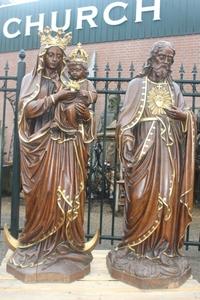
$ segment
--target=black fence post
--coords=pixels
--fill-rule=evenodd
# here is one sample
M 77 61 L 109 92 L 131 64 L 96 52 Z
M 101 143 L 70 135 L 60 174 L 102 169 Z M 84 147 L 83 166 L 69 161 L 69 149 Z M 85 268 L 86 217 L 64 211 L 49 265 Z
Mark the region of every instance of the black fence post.
M 196 105 L 195 106 L 196 102 L 195 104 L 196 99 L 195 95 L 196 91 L 196 87 L 195 80 L 196 82 L 197 69 L 196 64 L 194 64 L 192 72 L 193 81 L 192 88 L 193 97 L 192 98 L 192 111 L 195 112 L 195 107 Z
M 3 95 L 4 93 L 3 102 L 3 113 L 1 122 L 0 127 L 1 125 L 1 129 L 0 136 L 1 134 L 0 143 L 0 228 L 1 226 L 2 205 L 2 200 L 3 182 L 3 175 L 4 157 L 4 153 L 5 135 L 5 129 L 6 111 L 6 103 L 7 95 L 8 73 L 9 69 L 8 62 L 6 62 L 6 64 L 4 68 L 5 72 L 4 77 L 4 82 L 2 87 L 4 90 Z
M 18 238 L 19 224 L 19 217 L 20 195 L 20 153 L 19 146 L 18 125 L 18 104 L 21 84 L 22 80 L 23 76 L 24 78 L 26 65 L 24 61 L 23 61 L 25 57 L 25 53 L 22 49 L 19 54 L 20 59 L 18 63 L 17 76 L 16 101 L 15 103 L 14 120 L 14 128 L 13 161 L 13 165 L 12 186 L 11 211 L 11 233 L 14 237 Z
M 93 169 L 94 151 L 94 140 L 90 146 L 89 157 L 89 169 L 87 181 L 87 193 L 88 205 L 87 224 L 87 233 L 88 241 L 91 233 L 91 220 L 90 216 L 91 212 L 91 206 L 93 198 L 92 191 L 92 179 Z M 98 68 L 96 60 L 96 56 L 95 58 L 95 61 L 93 69 L 93 74 L 95 79 L 97 78 L 97 74 Z M 93 113 L 95 110 L 95 105 L 93 102 L 92 107 Z M 97 82 L 95 81 L 93 83 L 96 90 L 97 84 Z

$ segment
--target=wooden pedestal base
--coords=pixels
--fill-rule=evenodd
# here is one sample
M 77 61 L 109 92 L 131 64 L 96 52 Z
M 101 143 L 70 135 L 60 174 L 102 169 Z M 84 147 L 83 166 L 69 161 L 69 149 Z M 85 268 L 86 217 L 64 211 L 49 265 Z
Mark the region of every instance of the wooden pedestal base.
M 112 277 L 123 282 L 134 286 L 141 289 L 166 289 L 177 288 L 183 284 L 191 275 L 191 268 L 188 268 L 185 272 L 181 277 L 173 277 L 173 276 L 165 278 L 142 278 L 135 276 L 135 275 L 123 270 L 120 270 L 114 267 L 113 266 L 109 257 L 110 256 L 107 256 L 106 261 L 109 272 Z
M 66 259 L 63 259 L 58 261 L 53 265 L 46 268 L 42 265 L 31 267 L 20 268 L 9 262 L 7 264 L 7 272 L 13 275 L 17 279 L 27 283 L 40 282 L 71 282 L 82 278 L 87 275 L 90 271 L 90 263 L 86 264 L 82 264 L 79 262 L 70 261 Z

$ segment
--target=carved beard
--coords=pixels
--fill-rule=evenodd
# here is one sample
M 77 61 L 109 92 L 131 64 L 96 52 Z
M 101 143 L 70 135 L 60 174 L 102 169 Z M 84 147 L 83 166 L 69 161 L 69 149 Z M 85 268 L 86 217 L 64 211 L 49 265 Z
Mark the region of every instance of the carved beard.
M 171 70 L 169 66 L 169 65 L 164 64 L 160 65 L 162 64 L 153 64 L 152 68 L 155 75 L 159 80 L 160 82 L 160 80 L 164 80 L 168 77 L 171 72 Z

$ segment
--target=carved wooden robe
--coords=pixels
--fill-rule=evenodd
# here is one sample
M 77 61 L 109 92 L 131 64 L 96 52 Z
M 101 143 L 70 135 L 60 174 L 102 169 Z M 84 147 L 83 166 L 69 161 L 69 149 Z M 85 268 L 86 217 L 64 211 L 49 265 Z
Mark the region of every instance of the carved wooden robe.
M 179 121 L 171 119 L 162 111 L 158 110 L 161 108 L 159 95 L 165 99 L 165 104 L 177 106 L 180 110 L 184 109 L 183 97 L 177 84 L 173 82 L 171 83 L 155 83 L 150 81 L 146 77 L 133 79 L 129 85 L 124 105 L 118 122 L 120 153 L 124 170 L 125 186 L 127 198 L 125 209 L 124 237 L 119 247 L 127 247 L 135 252 L 140 256 L 144 256 L 152 258 L 159 257 L 162 252 L 169 256 L 176 256 L 183 244 L 184 233 L 186 228 L 191 221 L 191 212 L 193 199 L 194 163 L 195 131 L 195 121 L 192 113 L 187 112 L 187 120 L 184 124 Z M 124 146 L 125 139 L 134 140 L 134 146 L 132 150 L 132 165 L 127 161 Z
M 68 255 L 69 260 L 75 260 L 79 261 L 87 259 L 87 255 L 81 255 L 81 251 L 84 250 L 84 232 L 83 228 L 84 214 L 85 187 L 87 172 L 88 150 L 88 143 L 92 141 L 94 132 L 93 115 L 90 113 L 90 119 L 86 121 L 78 120 L 74 103 L 59 103 L 55 106 L 50 96 L 55 93 L 57 88 L 54 80 L 43 76 L 38 76 L 34 77 L 29 73 L 24 79 L 22 85 L 20 103 L 20 113 L 19 130 L 21 154 L 21 167 L 22 185 L 24 194 L 26 209 L 26 219 L 24 228 L 19 238 L 20 244 L 10 261 L 16 266 L 27 267 L 45 263 L 45 259 L 54 252 L 55 260 Z M 96 101 L 97 95 L 92 84 L 88 85 L 92 102 Z M 80 251 L 79 255 L 73 258 L 72 251 Z M 62 88 L 63 81 L 58 78 L 60 82 L 60 88 Z M 88 256 L 88 262 L 92 258 Z

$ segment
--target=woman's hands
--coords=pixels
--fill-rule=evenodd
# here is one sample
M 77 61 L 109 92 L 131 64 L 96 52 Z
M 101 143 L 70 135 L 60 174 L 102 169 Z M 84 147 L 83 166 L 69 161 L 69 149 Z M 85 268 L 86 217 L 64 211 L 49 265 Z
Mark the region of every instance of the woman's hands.
M 68 89 L 64 89 L 66 88 L 59 90 L 58 92 L 52 95 L 54 99 L 54 100 L 56 104 L 57 102 L 67 100 L 65 101 L 70 101 L 76 98 L 77 94 L 77 91 L 71 91 Z
M 52 96 L 54 100 L 53 102 L 55 103 L 55 104 L 59 102 L 66 101 L 71 101 L 73 100 L 80 95 L 83 97 L 87 97 L 85 93 L 88 91 L 83 91 L 83 93 L 80 93 L 80 91 L 71 91 L 68 89 L 64 89 L 66 88 L 62 89 L 56 93 L 50 96 Z M 90 113 L 88 108 L 87 107 L 87 106 L 80 102 L 78 103 L 75 102 L 68 105 L 72 105 L 71 110 L 73 106 L 78 116 L 78 117 L 84 121 L 86 121 L 90 119 Z

